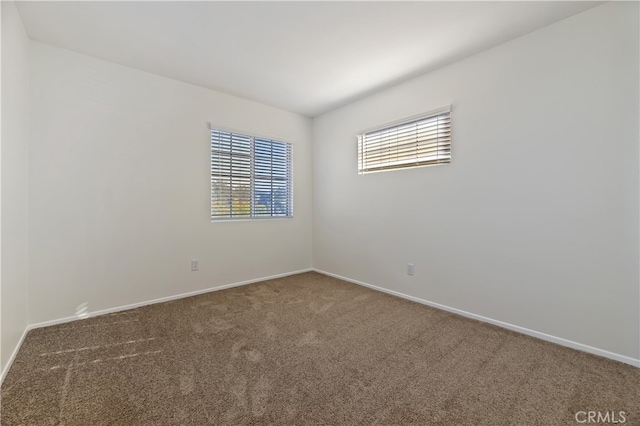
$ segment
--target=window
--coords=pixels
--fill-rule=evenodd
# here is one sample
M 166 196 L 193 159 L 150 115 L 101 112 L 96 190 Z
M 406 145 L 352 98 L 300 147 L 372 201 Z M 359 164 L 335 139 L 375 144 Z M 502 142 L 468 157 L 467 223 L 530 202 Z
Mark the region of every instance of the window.
M 211 220 L 218 220 L 279 217 L 292 217 L 292 209 L 291 144 L 273 140 L 220 130 L 211 129 Z
M 398 124 L 389 125 L 363 133 L 358 136 L 358 173 L 362 174 L 371 172 L 440 164 L 451 162 L 451 127 L 450 106 L 436 111 L 406 120 Z

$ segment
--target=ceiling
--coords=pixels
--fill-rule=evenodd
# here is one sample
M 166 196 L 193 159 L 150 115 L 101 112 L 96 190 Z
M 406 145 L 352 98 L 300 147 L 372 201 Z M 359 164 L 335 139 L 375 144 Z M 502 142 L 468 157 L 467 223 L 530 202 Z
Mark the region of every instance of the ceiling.
M 497 45 L 595 6 L 601 2 L 479 2 L 182 2 L 29 2 L 16 4 L 31 39 L 145 71 L 246 98 L 312 117 L 386 87 Z

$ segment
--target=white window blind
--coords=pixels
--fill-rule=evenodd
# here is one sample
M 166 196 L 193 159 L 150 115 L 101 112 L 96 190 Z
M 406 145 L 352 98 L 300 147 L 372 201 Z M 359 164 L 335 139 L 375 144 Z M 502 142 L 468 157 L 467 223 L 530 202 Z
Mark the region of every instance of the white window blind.
M 291 144 L 283 142 L 215 129 L 211 129 L 211 220 L 280 217 L 292 217 L 292 163 Z
M 450 106 L 443 109 L 411 119 L 405 122 L 366 132 L 358 136 L 358 170 L 360 174 L 371 172 L 440 164 L 451 162 L 451 125 Z

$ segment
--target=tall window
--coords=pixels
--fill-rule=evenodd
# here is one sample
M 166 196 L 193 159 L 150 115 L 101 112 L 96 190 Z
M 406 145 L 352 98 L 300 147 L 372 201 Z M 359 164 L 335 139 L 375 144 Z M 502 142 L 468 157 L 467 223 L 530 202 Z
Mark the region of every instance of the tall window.
M 218 220 L 279 217 L 292 217 L 292 151 L 291 144 L 273 140 L 220 130 L 211 129 L 211 220 Z
M 358 170 L 360 174 L 371 172 L 449 163 L 451 159 L 451 127 L 450 106 L 397 124 L 387 126 L 369 131 L 358 136 Z

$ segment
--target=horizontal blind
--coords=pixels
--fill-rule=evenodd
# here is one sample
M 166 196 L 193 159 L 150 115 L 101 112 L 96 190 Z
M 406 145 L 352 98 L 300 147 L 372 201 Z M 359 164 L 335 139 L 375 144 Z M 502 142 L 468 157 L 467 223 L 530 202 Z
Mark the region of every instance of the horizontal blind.
M 222 130 L 211 129 L 211 219 L 239 219 L 257 217 L 291 217 L 292 211 L 291 144 Z
M 447 163 L 451 162 L 451 125 L 450 108 L 399 124 L 365 133 L 358 136 L 358 172 L 362 173 Z
M 260 138 L 255 138 L 254 143 L 255 160 L 254 177 L 254 216 L 291 216 L 292 208 L 291 185 L 291 144 Z

